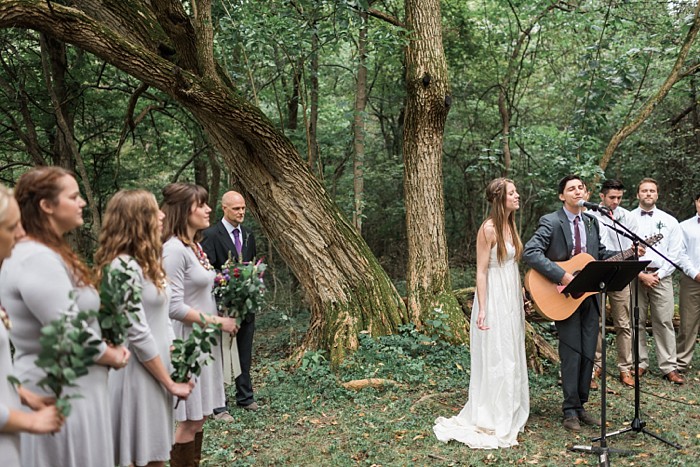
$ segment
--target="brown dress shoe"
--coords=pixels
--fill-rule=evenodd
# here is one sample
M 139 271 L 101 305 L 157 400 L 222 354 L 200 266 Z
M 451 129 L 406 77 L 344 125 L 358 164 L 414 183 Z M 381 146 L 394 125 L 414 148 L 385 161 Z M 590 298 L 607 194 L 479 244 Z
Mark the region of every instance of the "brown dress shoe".
M 590 390 L 597 391 L 599 388 L 599 386 L 595 379 L 596 378 L 592 378 L 590 382 Z
M 600 378 L 602 374 L 602 369 L 600 368 L 595 368 L 595 369 L 593 372 L 593 377 L 596 378 L 600 379 Z
M 675 384 L 680 385 L 684 384 L 685 382 L 684 378 L 683 378 L 677 370 L 674 370 L 663 376 L 665 377 L 663 378 Z
M 587 411 L 583 410 L 584 411 L 578 412 L 578 418 L 580 423 L 591 426 L 600 426 L 601 424 L 600 420 L 590 415 Z
M 646 368 L 639 367 L 637 373 L 640 378 L 647 372 Z
M 580 422 L 578 417 L 568 417 L 563 419 L 563 426 L 566 430 L 570 431 L 577 432 L 581 430 Z
M 630 387 L 634 387 L 635 385 L 635 381 L 630 371 L 621 371 L 620 374 L 620 380 L 623 384 L 624 385 Z

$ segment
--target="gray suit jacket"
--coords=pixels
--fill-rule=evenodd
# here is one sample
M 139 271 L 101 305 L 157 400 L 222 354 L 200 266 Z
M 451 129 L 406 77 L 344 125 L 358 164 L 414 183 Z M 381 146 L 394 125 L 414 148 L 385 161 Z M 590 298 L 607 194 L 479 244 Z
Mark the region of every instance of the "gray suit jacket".
M 545 215 L 540 218 L 538 227 L 532 237 L 524 246 L 523 259 L 526 264 L 542 274 L 554 283 L 559 283 L 565 273 L 564 269 L 553 262 L 558 261 L 564 261 L 571 258 L 574 245 L 569 221 L 563 207 L 555 212 Z M 596 260 L 609 258 L 618 252 L 606 250 L 600 241 L 599 224 L 595 219 L 584 213 L 583 218 L 586 234 L 586 252 Z

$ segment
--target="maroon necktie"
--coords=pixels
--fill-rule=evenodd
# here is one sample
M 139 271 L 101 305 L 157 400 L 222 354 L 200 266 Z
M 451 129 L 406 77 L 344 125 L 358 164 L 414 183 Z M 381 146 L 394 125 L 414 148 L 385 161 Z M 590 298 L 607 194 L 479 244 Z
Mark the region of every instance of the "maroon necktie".
M 574 220 L 574 238 L 575 242 L 574 255 L 580 254 L 582 250 L 581 241 L 581 236 L 579 228 L 579 224 L 580 220 L 579 216 L 576 216 Z
M 645 215 L 652 217 L 653 215 L 653 210 L 651 211 L 646 211 L 642 210 L 641 213 L 642 216 L 646 216 Z

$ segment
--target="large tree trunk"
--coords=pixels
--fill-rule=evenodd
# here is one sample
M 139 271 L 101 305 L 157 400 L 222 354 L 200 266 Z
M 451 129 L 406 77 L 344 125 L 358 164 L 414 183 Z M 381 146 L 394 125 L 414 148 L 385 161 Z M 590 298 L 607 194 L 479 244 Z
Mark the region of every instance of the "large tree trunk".
M 241 98 L 213 59 L 213 40 L 211 33 L 210 3 L 199 1 L 190 18 L 179 1 L 160 0 L 100 3 L 95 0 L 75 0 L 71 7 L 40 1 L 0 0 L 0 27 L 22 27 L 40 30 L 86 50 L 148 84 L 165 92 L 191 112 L 201 125 L 228 167 L 240 182 L 251 208 L 269 237 L 275 240 L 278 250 L 306 290 L 311 302 L 312 315 L 310 329 L 304 343 L 305 348 L 329 349 L 333 362 L 338 362 L 348 350 L 357 347 L 359 331 L 366 330 L 375 335 L 395 332 L 400 324 L 408 322 L 406 310 L 396 290 L 362 239 L 329 197 L 291 144 L 260 110 Z
M 451 291 L 444 220 L 444 204 L 442 166 L 442 153 L 444 128 L 451 101 L 448 84 L 447 67 L 442 44 L 440 0 L 405 0 L 406 25 L 410 35 L 410 41 L 405 51 L 407 96 L 403 143 L 403 153 L 405 166 L 404 185 L 408 246 L 407 281 L 409 313 L 413 322 L 420 326 L 427 321 L 435 318 L 436 310 L 448 315 L 453 340 L 465 341 L 468 337 L 464 315 Z

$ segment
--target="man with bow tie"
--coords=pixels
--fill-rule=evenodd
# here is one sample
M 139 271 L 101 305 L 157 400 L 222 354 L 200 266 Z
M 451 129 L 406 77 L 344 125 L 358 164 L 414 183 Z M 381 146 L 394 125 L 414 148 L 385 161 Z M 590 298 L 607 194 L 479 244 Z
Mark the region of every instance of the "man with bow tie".
M 652 261 L 638 276 L 638 300 L 640 317 L 639 328 L 639 354 L 640 358 L 639 375 L 641 376 L 649 369 L 649 359 L 646 342 L 646 323 L 648 314 L 651 319 L 653 336 L 656 343 L 657 362 L 664 379 L 678 385 L 686 383 L 683 377 L 678 371 L 675 334 L 672 321 L 674 312 L 674 296 L 672 278 L 675 267 L 649 247 L 640 259 Z M 678 221 L 673 216 L 655 207 L 658 200 L 658 183 L 653 178 L 644 178 L 639 182 L 637 196 L 640 206 L 632 211 L 639 224 L 638 234 L 644 238 L 660 233 L 664 238 L 654 247 L 673 262 L 679 261 L 682 245 L 682 236 Z M 633 283 L 632 294 L 635 295 L 635 287 Z
M 203 232 L 204 239 L 201 244 L 211 263 L 216 270 L 220 270 L 230 256 L 237 263 L 253 261 L 256 256 L 256 246 L 253 232 L 242 225 L 246 211 L 246 201 L 240 193 L 233 191 L 228 191 L 223 195 L 222 200 L 223 217 L 220 222 L 210 227 Z M 250 373 L 255 325 L 255 313 L 248 313 L 242 323 L 236 336 L 241 375 L 235 378 L 236 392 L 236 402 L 238 406 L 248 410 L 254 411 L 258 409 L 254 396 Z M 232 420 L 226 408 L 216 410 L 215 419 Z
M 683 237 L 683 250 L 679 264 L 684 273 L 680 279 L 679 307 L 680 317 L 680 327 L 677 342 L 678 371 L 682 373 L 686 373 L 693 358 L 693 353 L 700 325 L 700 191 L 694 196 L 695 215 L 680 224 Z

